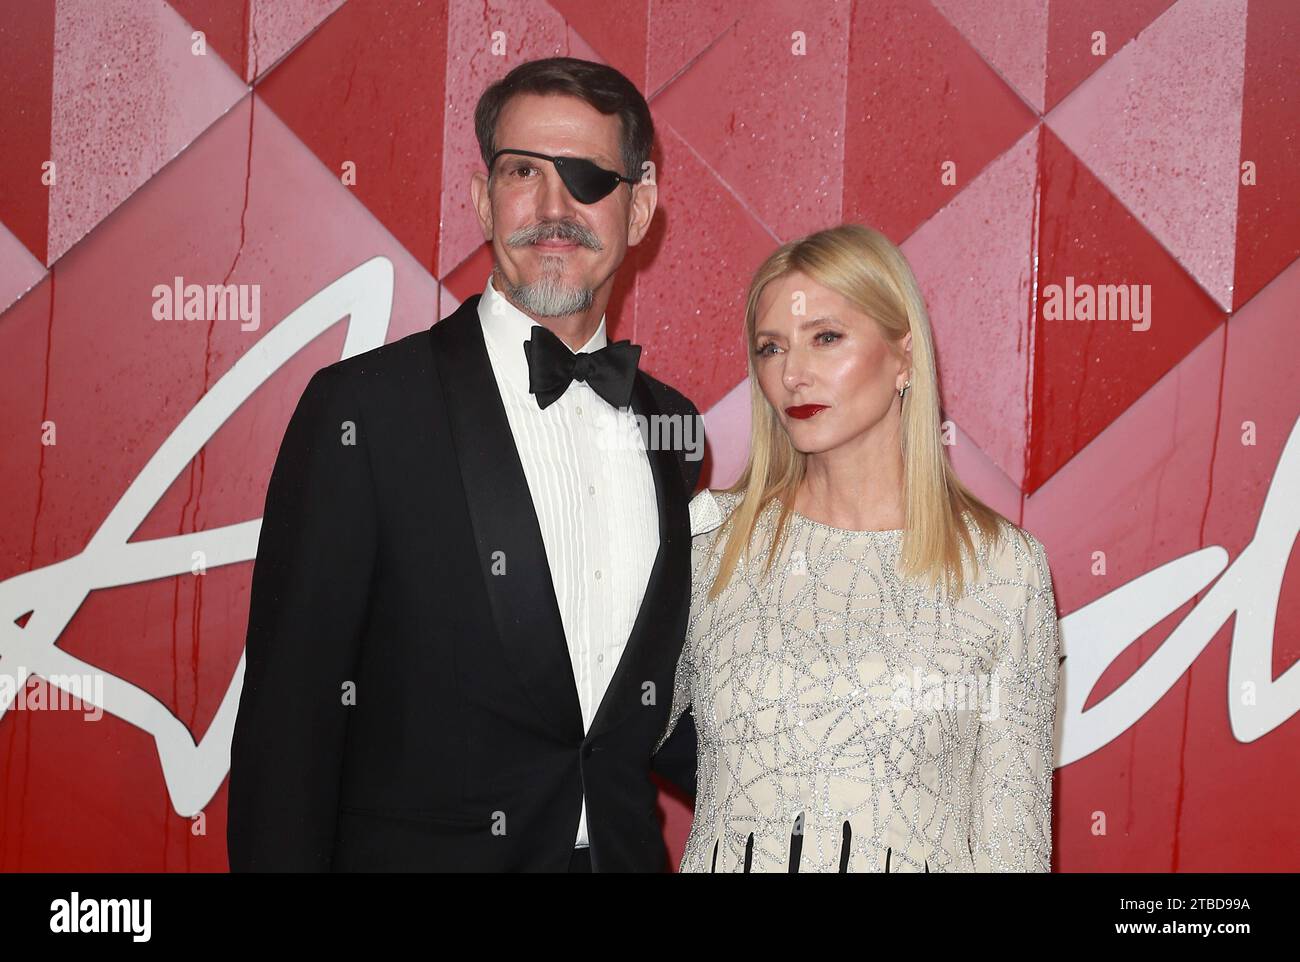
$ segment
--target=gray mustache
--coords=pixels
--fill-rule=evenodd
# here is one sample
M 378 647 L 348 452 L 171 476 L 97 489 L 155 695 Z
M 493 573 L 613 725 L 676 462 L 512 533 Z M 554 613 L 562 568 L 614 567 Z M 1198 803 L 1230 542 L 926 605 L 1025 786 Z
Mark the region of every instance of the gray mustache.
M 507 242 L 508 246 L 515 247 L 529 245 L 544 240 L 561 239 L 571 241 L 595 251 L 604 249 L 599 240 L 589 229 L 571 222 L 545 222 L 521 229 L 511 235 Z

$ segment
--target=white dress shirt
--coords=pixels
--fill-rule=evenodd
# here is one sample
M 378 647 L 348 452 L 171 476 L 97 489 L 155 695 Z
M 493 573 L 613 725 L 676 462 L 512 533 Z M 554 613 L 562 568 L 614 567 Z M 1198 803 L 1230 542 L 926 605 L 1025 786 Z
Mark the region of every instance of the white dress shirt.
M 523 347 L 536 323 L 495 290 L 489 278 L 478 308 L 487 350 L 538 519 L 565 634 L 586 732 L 590 727 L 622 655 L 642 601 L 659 544 L 658 511 L 653 478 L 645 448 L 630 407 L 616 409 L 582 381 L 574 381 L 559 399 L 542 411 L 530 391 L 527 358 Z M 580 352 L 593 352 L 607 345 L 605 317 Z M 575 846 L 588 846 L 586 807 L 583 799 Z

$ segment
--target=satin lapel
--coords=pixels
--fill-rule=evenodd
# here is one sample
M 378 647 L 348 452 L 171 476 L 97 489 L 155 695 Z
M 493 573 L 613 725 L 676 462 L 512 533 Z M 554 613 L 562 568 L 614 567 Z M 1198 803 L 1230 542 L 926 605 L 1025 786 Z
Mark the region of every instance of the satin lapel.
M 679 607 L 689 596 L 689 562 L 690 542 L 687 504 L 688 496 L 675 451 L 661 443 L 658 450 L 646 450 L 655 486 L 659 520 L 659 547 L 648 581 L 643 600 L 618 666 L 592 723 L 591 734 L 595 735 L 614 727 L 632 709 L 642 704 L 642 686 L 651 676 L 655 658 L 667 655 L 675 666 L 678 649 L 670 645 L 669 631 L 675 626 Z M 653 418 L 661 413 L 641 371 L 637 372 L 631 404 L 634 413 L 645 418 L 650 430 L 645 433 L 647 444 L 657 436 L 669 438 L 673 432 L 655 430 Z M 671 691 L 654 693 L 656 698 L 671 698 Z
M 476 307 L 481 295 L 475 295 L 429 331 L 457 457 L 485 584 L 499 638 L 530 699 L 558 733 L 569 739 L 583 738 L 582 714 L 570 657 L 541 532 L 526 479 L 487 352 Z

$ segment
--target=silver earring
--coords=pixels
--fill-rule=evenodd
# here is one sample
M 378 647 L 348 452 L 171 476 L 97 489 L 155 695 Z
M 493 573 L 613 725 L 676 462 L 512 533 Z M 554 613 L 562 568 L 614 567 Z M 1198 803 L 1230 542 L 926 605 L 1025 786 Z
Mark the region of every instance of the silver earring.
M 904 385 L 898 392 L 900 398 L 900 402 L 903 399 L 906 392 L 910 386 L 910 379 Z

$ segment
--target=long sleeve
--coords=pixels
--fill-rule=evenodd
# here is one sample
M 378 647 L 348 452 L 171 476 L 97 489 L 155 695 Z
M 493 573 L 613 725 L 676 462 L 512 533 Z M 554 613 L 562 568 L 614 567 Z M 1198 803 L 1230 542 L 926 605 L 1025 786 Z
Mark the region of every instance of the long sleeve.
M 689 708 L 691 701 L 691 688 L 694 677 L 694 666 L 691 654 L 691 648 L 689 640 L 683 646 L 678 661 L 675 673 L 672 704 L 667 725 L 652 754 L 657 753 L 669 739 L 683 713 Z
M 693 658 L 693 644 L 689 628 L 675 670 L 672 700 L 667 725 L 652 754 L 652 767 L 692 797 L 697 794 L 698 755 L 698 738 L 692 710 L 692 688 L 696 670 Z M 722 522 L 721 509 L 710 491 L 706 489 L 694 495 L 688 505 L 692 537 L 715 530 Z M 709 551 L 698 544 L 693 544 L 691 566 L 692 592 L 692 622 L 697 612 Z M 698 479 L 698 464 L 692 477 Z
M 675 727 L 657 749 L 651 760 L 652 769 L 681 791 L 692 798 L 697 794 L 697 734 L 694 726 L 692 712 L 688 710 L 680 715 Z
M 1054 747 L 1060 640 L 1053 586 L 1042 544 L 1031 538 L 1032 550 L 1026 568 L 1028 591 L 1023 610 L 1013 615 L 993 663 L 993 684 L 997 687 L 998 703 L 992 718 L 980 718 L 973 777 L 970 845 L 976 871 L 1050 872 L 1052 844 L 1051 824 Z
M 231 747 L 227 844 L 232 871 L 328 871 L 336 829 L 340 780 L 350 705 L 344 686 L 355 681 L 378 539 L 366 426 L 338 371 L 326 368 L 312 376 L 290 420 L 269 483 L 252 580 L 244 681 Z

